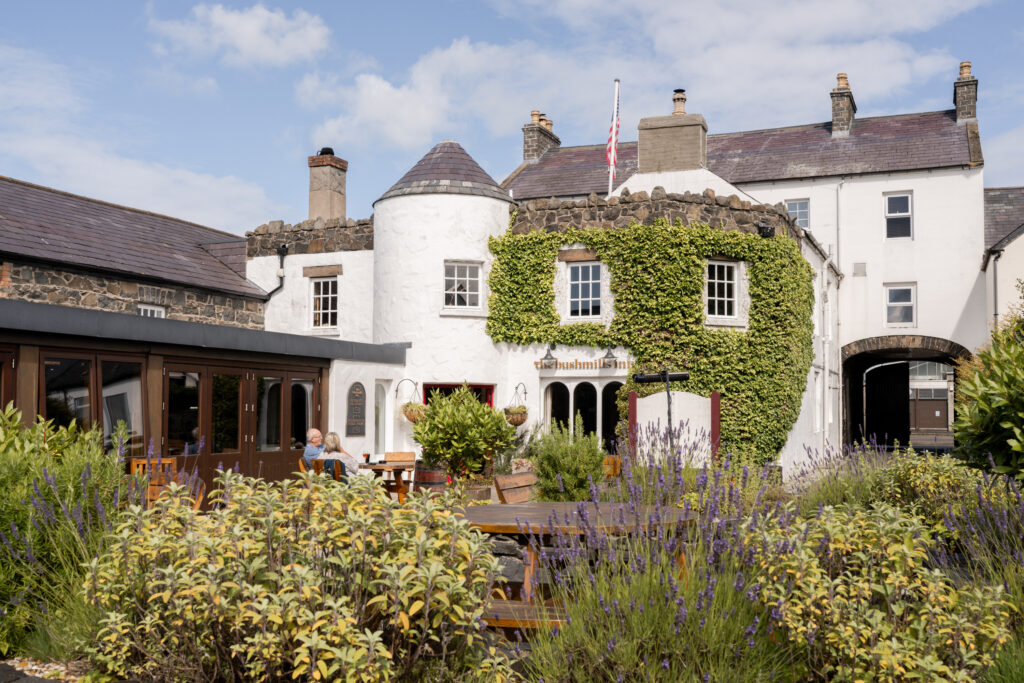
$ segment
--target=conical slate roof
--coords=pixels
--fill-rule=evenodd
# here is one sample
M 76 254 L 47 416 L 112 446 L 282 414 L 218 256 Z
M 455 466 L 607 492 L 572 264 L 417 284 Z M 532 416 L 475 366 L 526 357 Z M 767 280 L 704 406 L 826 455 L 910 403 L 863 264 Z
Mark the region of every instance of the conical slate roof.
M 377 201 L 392 197 L 416 194 L 460 194 L 482 196 L 511 201 L 507 191 L 502 189 L 475 161 L 456 141 L 446 140 L 437 144 L 423 157 L 394 185 Z

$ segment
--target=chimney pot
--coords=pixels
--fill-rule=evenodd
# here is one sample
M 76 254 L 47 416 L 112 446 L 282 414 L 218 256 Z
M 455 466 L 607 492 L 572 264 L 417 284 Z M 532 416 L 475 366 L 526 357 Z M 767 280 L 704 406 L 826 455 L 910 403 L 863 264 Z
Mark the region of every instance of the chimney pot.
M 965 80 L 973 78 L 971 71 L 971 61 L 962 61 L 960 63 L 959 80 Z
M 673 97 L 673 115 L 685 115 L 685 107 L 686 99 L 685 89 L 675 89 Z
M 539 110 L 531 110 L 531 123 L 535 124 L 539 123 L 541 114 Z
M 548 132 L 553 131 L 553 121 L 549 119 L 545 119 L 544 124 L 545 127 Z
M 326 156 L 328 155 L 333 156 L 334 152 L 333 148 L 329 147 L 322 147 L 317 155 L 322 156 Z
M 850 87 L 847 73 L 837 73 L 837 89 L 845 89 L 849 91 Z

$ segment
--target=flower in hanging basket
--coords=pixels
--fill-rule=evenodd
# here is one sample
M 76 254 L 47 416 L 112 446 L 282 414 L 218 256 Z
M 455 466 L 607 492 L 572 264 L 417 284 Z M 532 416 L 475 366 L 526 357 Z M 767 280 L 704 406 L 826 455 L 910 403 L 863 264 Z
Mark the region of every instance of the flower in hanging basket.
M 528 414 L 527 407 L 524 405 L 506 407 L 504 410 L 506 419 L 512 426 L 519 426 L 525 423 Z
M 411 423 L 416 423 L 426 414 L 427 406 L 423 404 L 411 401 L 405 403 L 401 406 L 401 410 L 405 418 Z

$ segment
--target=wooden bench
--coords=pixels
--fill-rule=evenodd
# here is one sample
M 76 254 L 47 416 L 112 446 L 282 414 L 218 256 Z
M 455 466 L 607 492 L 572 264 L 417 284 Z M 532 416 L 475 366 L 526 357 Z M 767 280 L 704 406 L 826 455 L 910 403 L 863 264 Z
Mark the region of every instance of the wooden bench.
M 537 475 L 532 472 L 527 472 L 509 475 L 498 475 L 494 477 L 494 484 L 499 500 L 502 504 L 527 502 L 534 498 L 535 488 L 537 481 Z
M 168 483 L 174 479 L 178 472 L 178 459 L 174 457 L 135 457 L 130 459 L 130 474 L 146 477 L 147 483 L 146 506 L 151 505 L 159 496 Z
M 621 472 L 621 458 L 618 456 L 609 455 L 604 458 L 603 463 L 604 474 L 606 480 L 610 480 L 619 476 Z
M 341 481 L 341 475 L 342 463 L 338 460 L 333 460 L 333 471 L 332 476 L 335 481 Z M 311 461 L 315 474 L 324 474 L 324 466 L 325 460 L 319 459 L 314 459 Z
M 497 629 L 510 629 L 533 630 L 544 627 L 559 628 L 565 623 L 565 612 L 563 608 L 554 605 L 536 602 L 526 602 L 510 600 L 496 600 L 491 601 L 485 609 L 483 618 L 489 627 Z

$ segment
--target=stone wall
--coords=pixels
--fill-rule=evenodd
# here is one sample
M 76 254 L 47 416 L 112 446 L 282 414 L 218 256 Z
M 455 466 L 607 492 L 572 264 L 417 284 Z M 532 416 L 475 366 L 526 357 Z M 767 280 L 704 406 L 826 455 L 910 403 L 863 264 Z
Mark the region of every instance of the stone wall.
M 151 284 L 92 273 L 78 272 L 33 264 L 5 261 L 0 266 L 0 297 L 115 312 L 137 314 L 139 303 L 165 306 L 167 319 L 242 327 L 252 329 L 262 329 L 264 318 L 263 302 L 257 299 L 219 293 L 196 288 Z
M 788 235 L 798 240 L 803 237 L 803 231 L 791 222 L 784 206 L 780 204 L 774 206 L 755 204 L 735 196 L 717 196 L 709 189 L 702 194 L 682 193 L 667 193 L 660 187 L 655 187 L 650 196 L 643 191 L 630 194 L 625 189 L 620 197 L 612 197 L 606 200 L 593 193 L 586 200 L 564 201 L 553 198 L 527 201 L 517 207 L 512 227 L 514 233 L 524 233 L 536 230 L 564 232 L 567 227 L 591 227 L 614 228 L 624 227 L 632 223 L 649 224 L 657 218 L 665 218 L 674 224 L 678 218 L 685 224 L 699 222 L 727 230 L 756 233 L 758 223 L 772 225 L 778 235 Z
M 260 226 L 253 231 L 246 233 L 247 241 L 247 257 L 251 258 L 277 254 L 278 247 L 285 243 L 289 245 L 289 254 L 309 254 L 348 251 L 373 250 L 373 217 L 369 219 L 353 220 L 316 218 L 292 225 L 287 225 L 280 221 L 274 221 Z

